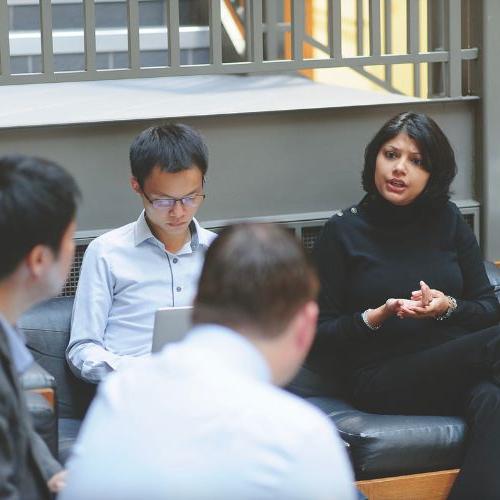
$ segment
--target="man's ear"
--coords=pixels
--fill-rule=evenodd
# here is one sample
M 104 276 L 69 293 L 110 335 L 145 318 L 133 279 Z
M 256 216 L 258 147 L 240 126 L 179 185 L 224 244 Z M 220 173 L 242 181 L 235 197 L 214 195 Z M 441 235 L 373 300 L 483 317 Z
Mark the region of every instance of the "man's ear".
M 301 307 L 296 316 L 296 343 L 298 348 L 302 351 L 308 353 L 315 336 L 317 325 L 317 321 L 319 310 L 317 303 L 314 301 L 310 301 Z
M 33 279 L 38 279 L 43 276 L 44 272 L 53 260 L 54 258 L 53 252 L 47 246 L 39 244 L 32 248 L 30 252 L 26 256 L 24 260 L 28 271 Z
M 131 176 L 130 180 L 130 184 L 133 190 L 134 191 L 138 194 L 142 194 L 142 190 L 138 181 L 134 176 Z

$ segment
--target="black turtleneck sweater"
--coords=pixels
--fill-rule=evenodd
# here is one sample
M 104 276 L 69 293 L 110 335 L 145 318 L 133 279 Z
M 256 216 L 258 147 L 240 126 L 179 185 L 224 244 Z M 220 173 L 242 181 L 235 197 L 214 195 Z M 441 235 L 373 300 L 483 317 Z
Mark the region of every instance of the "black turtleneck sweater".
M 486 275 L 479 248 L 474 235 L 453 203 L 447 202 L 433 208 L 417 202 L 405 207 L 397 207 L 379 197 L 375 198 L 366 196 L 361 203 L 336 214 L 326 223 L 316 245 L 315 256 L 321 282 L 319 302 L 320 314 L 317 335 L 307 363 L 313 369 L 322 373 L 340 375 L 352 381 L 358 371 L 393 358 L 428 348 L 497 323 L 500 316 L 500 307 Z M 361 313 L 366 309 L 379 307 L 389 298 L 410 298 L 411 292 L 418 289 L 420 280 L 424 280 L 429 286 L 456 298 L 458 307 L 451 317 L 443 321 L 390 318 L 376 331 L 371 330 L 362 322 Z

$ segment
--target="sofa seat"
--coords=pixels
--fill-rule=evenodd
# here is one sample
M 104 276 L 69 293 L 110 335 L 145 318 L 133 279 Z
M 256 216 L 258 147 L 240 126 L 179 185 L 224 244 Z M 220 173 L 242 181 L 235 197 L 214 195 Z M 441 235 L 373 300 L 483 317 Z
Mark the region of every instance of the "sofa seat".
M 60 463 L 64 465 L 71 454 L 72 448 L 77 437 L 82 423 L 82 421 L 78 419 L 66 418 L 60 418 L 58 422 L 59 430 L 59 454 L 58 456 Z
M 466 427 L 464 420 L 458 417 L 438 416 L 413 416 L 370 414 L 358 410 L 343 400 L 327 397 L 308 397 L 307 400 L 328 415 L 335 424 L 342 439 L 347 443 L 357 480 L 394 476 L 456 468 L 460 466 L 463 455 Z

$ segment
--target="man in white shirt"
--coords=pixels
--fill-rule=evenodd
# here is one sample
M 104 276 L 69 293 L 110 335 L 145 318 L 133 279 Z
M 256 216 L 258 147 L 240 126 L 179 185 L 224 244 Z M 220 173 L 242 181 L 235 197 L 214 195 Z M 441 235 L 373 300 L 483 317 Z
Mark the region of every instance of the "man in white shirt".
M 240 225 L 224 230 L 208 250 L 194 306 L 193 319 L 195 326 L 184 341 L 169 345 L 159 354 L 112 375 L 101 385 L 84 424 L 73 456 L 69 463 L 68 484 L 60 500 L 95 499 L 219 499 L 325 499 L 350 500 L 355 498 L 352 473 L 346 451 L 332 423 L 318 410 L 299 398 L 279 388 L 291 379 L 304 359 L 314 337 L 318 309 L 315 300 L 318 282 L 299 245 L 284 229 L 269 225 Z
M 215 234 L 201 227 L 194 217 L 204 198 L 204 182 L 208 164 L 207 149 L 200 134 L 186 125 L 172 124 L 145 129 L 133 142 L 130 149 L 131 187 L 141 198 L 144 208 L 137 221 L 109 232 L 95 239 L 87 248 L 82 265 L 73 310 L 70 341 L 67 350 L 68 363 L 75 374 L 88 382 L 97 383 L 109 373 L 140 357 L 150 356 L 154 314 L 159 307 L 191 305 L 204 255 Z

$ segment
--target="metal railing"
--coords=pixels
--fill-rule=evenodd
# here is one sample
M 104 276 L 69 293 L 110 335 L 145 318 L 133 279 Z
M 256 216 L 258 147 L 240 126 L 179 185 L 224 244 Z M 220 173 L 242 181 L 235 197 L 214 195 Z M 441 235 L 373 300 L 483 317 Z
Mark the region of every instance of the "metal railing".
M 139 24 L 139 0 L 126 0 L 128 24 L 126 28 L 128 67 L 121 69 L 96 69 L 96 45 L 95 0 L 83 0 L 83 28 L 81 32 L 85 62 L 83 70 L 58 72 L 54 70 L 55 42 L 59 34 L 53 32 L 52 4 L 50 0 L 39 0 L 41 72 L 37 73 L 12 74 L 10 62 L 13 46 L 16 42 L 15 33 L 9 33 L 8 0 L 0 0 L 0 84 L 40 83 L 165 76 L 250 73 L 305 70 L 347 67 L 363 71 L 365 67 L 384 65 L 386 69 L 386 81 L 389 82 L 392 65 L 413 64 L 415 95 L 418 95 L 419 65 L 437 63 L 442 82 L 442 96 L 457 97 L 462 95 L 462 62 L 477 59 L 479 50 L 474 47 L 462 47 L 462 0 L 368 0 L 368 12 L 362 8 L 367 3 L 362 0 L 355 0 L 357 7 L 357 54 L 345 55 L 343 48 L 341 0 L 327 0 L 326 43 L 322 43 L 311 34 L 306 24 L 306 18 L 312 7 L 312 0 L 208 0 L 209 18 L 209 64 L 181 64 L 181 28 L 179 18 L 179 0 L 165 0 L 165 19 L 161 20 L 165 29 L 159 33 L 164 37 L 168 56 L 164 66 L 141 67 L 140 60 L 142 33 Z M 407 50 L 403 53 L 392 53 L 391 48 L 390 14 L 393 1 L 406 3 L 407 30 Z M 422 48 L 420 41 L 420 25 L 437 26 L 440 36 Z M 241 60 L 228 62 L 223 59 L 223 35 L 228 35 Z M 428 2 L 427 18 L 421 18 L 418 4 L 423 1 Z M 366 45 L 366 31 L 369 39 L 368 50 L 363 49 Z

